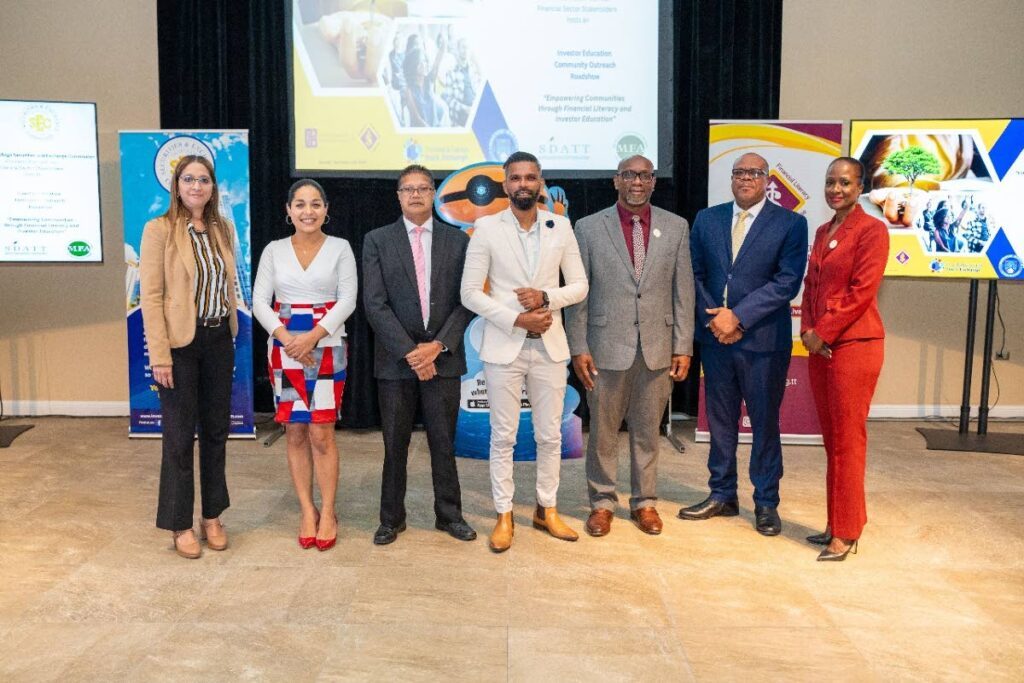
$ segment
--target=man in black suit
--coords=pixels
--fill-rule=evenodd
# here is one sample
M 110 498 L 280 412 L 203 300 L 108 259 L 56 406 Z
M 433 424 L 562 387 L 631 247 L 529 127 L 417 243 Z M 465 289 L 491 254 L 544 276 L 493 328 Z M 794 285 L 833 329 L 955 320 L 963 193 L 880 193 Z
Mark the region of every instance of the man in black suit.
M 477 534 L 462 518 L 460 489 L 453 447 L 460 397 L 461 376 L 467 371 L 462 336 L 473 314 L 459 303 L 461 278 L 469 238 L 460 230 L 432 218 L 432 203 L 435 189 L 431 173 L 421 165 L 410 165 L 402 171 L 398 181 L 398 197 L 403 215 L 394 223 L 369 232 L 363 242 L 363 288 L 365 313 L 376 335 L 374 373 L 377 380 L 385 453 L 381 488 L 380 525 L 372 540 L 379 545 L 391 544 L 406 527 L 405 495 L 406 491 L 408 449 L 417 408 L 421 409 L 430 452 L 434 495 L 435 527 L 460 540 L 473 541 Z

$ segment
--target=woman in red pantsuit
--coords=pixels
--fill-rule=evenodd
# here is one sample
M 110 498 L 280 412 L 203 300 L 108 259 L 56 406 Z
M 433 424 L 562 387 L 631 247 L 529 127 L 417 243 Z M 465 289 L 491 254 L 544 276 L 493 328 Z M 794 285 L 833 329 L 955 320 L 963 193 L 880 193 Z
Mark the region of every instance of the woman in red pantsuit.
M 866 172 L 858 160 L 844 156 L 829 164 L 825 185 L 826 200 L 836 215 L 817 229 L 809 261 L 802 304 L 801 337 L 809 353 L 810 379 L 827 455 L 827 503 L 828 525 L 824 533 L 808 537 L 809 542 L 827 546 L 816 558 L 820 561 L 842 561 L 856 546 L 866 521 L 864 485 L 867 434 L 866 421 L 884 356 L 884 330 L 876 299 L 888 257 L 889 239 L 887 227 L 880 221 L 865 214 L 858 202 Z

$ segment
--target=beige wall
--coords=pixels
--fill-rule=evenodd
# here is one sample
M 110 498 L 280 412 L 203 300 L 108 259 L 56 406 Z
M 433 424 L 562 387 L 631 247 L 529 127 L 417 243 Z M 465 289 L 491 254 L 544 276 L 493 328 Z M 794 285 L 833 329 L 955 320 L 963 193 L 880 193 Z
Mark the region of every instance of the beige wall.
M 0 379 L 6 407 L 14 412 L 125 413 L 127 405 L 123 246 L 117 130 L 159 127 L 155 3 L 114 0 L 7 0 L 0 11 L 0 97 L 95 100 L 99 107 L 104 265 L 0 266 Z M 977 0 L 968 5 L 954 0 L 849 1 L 833 0 L 786 0 L 784 8 L 781 99 L 781 117 L 822 119 L 1022 116 L 1024 111 L 1024 16 L 1014 0 Z M 932 414 L 959 405 L 963 356 L 966 283 L 889 280 L 880 295 L 888 328 L 887 361 L 875 401 L 885 414 Z M 1001 294 L 1011 361 L 996 363 L 1002 394 L 999 403 L 1018 416 L 1024 409 L 1024 285 L 1003 284 Z M 975 401 L 978 393 L 981 337 L 979 324 Z
M 96 101 L 98 114 L 104 264 L 66 265 L 0 265 L 0 381 L 6 410 L 15 413 L 127 414 L 128 379 L 125 328 L 123 235 L 117 130 L 159 128 L 159 105 L 155 2 L 126 2 L 122 0 L 3 0 L 0 15 L 0 98 Z
M 1024 113 L 1024 15 L 1017 0 L 975 0 L 967 4 L 956 0 L 784 0 L 780 117 L 813 119 L 1022 117 Z M 884 283 L 880 301 L 887 328 L 886 362 L 874 402 L 876 414 L 905 415 L 919 409 L 925 415 L 958 410 L 962 387 L 968 283 L 891 279 Z M 1001 389 L 999 404 L 992 414 L 1024 415 L 1024 283 L 1003 283 L 999 288 L 1010 361 L 996 361 L 995 368 Z M 981 288 L 973 403 L 977 404 L 980 387 L 981 353 L 986 285 Z M 992 400 L 997 392 L 993 381 Z

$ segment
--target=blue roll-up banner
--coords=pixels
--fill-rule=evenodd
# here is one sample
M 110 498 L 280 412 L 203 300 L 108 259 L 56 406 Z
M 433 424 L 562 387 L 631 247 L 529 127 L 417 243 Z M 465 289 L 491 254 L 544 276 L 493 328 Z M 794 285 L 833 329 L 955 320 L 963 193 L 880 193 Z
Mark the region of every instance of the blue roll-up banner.
M 169 207 L 170 184 L 176 164 L 186 155 L 201 155 L 213 162 L 218 182 L 221 214 L 230 218 L 236 230 L 235 253 L 239 329 L 235 342 L 235 362 L 231 410 L 231 436 L 253 438 L 255 434 L 253 408 L 251 283 L 249 153 L 248 130 L 220 131 L 120 131 L 120 143 L 126 272 L 126 298 L 130 399 L 130 437 L 156 437 L 161 435 L 161 409 L 156 385 L 153 380 L 143 328 L 138 269 L 142 232 L 148 221 L 163 214 Z

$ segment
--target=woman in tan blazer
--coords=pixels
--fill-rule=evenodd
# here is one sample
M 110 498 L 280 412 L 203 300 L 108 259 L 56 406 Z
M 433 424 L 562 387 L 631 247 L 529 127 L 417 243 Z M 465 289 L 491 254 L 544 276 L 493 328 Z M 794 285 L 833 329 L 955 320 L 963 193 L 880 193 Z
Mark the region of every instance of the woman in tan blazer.
M 218 517 L 230 505 L 225 476 L 225 447 L 230 427 L 230 405 L 234 359 L 234 336 L 238 333 L 233 228 L 218 212 L 219 196 L 213 164 L 203 156 L 184 156 L 175 167 L 168 212 L 146 224 L 141 243 L 140 274 L 141 302 L 150 363 L 161 401 L 163 442 L 157 521 L 157 527 L 172 531 L 176 553 L 191 560 L 201 556 L 201 547 L 193 529 L 194 488 L 193 437 L 198 433 L 202 508 L 201 530 L 211 550 L 226 550 L 229 541 Z

